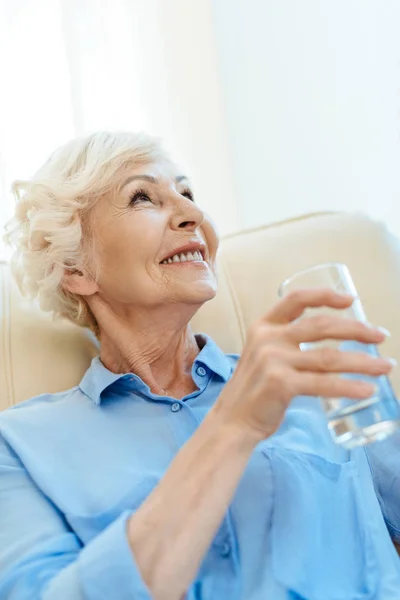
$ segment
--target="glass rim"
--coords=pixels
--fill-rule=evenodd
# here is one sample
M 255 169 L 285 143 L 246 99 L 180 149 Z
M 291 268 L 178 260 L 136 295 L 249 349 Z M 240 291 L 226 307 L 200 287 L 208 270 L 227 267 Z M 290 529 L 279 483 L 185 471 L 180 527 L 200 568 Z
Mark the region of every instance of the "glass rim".
M 280 284 L 278 288 L 278 296 L 282 298 L 283 296 L 283 290 L 284 286 L 289 284 L 293 280 L 299 276 L 303 275 L 310 272 L 320 270 L 327 267 L 334 267 L 348 270 L 346 263 L 331 261 L 331 262 L 321 263 L 308 267 L 297 272 L 287 278 L 282 282 Z

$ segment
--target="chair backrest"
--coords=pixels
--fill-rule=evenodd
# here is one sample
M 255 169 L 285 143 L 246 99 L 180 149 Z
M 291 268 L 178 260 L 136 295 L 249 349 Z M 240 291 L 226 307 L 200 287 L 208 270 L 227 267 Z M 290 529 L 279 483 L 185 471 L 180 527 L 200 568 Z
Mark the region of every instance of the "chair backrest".
M 388 231 L 384 225 L 376 222 L 361 214 L 326 213 L 311 215 L 231 235 L 222 239 L 219 257 L 219 291 L 215 299 L 203 306 L 193 320 L 194 330 L 207 332 L 226 352 L 240 352 L 245 339 L 247 327 L 277 300 L 277 289 L 280 282 L 296 271 L 321 262 L 340 261 L 349 266 L 370 321 L 388 328 L 393 334 L 383 346 L 383 353 L 400 361 L 400 244 Z M 40 393 L 61 391 L 77 384 L 98 350 L 96 342 L 88 332 L 65 321 L 54 321 L 32 303 L 21 297 L 11 277 L 8 265 L 2 264 L 0 268 L 0 410 Z M 395 370 L 393 378 L 397 392 L 400 398 L 400 374 Z

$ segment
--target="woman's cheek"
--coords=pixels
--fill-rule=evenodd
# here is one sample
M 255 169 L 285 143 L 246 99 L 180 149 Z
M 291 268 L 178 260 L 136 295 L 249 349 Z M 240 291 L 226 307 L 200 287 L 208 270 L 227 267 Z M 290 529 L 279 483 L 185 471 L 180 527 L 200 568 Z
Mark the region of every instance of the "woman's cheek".
M 209 252 L 211 257 L 215 257 L 219 246 L 219 234 L 216 225 L 209 215 L 205 214 L 205 221 L 203 225 L 203 229 L 205 237 L 205 240 L 207 244 Z

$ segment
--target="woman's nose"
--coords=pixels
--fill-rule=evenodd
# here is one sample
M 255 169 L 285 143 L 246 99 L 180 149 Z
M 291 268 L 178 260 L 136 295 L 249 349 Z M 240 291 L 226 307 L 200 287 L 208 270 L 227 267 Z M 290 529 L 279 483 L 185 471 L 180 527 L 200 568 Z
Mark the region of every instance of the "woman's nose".
M 204 213 L 198 206 L 188 199 L 185 199 L 178 203 L 172 217 L 172 224 L 173 229 L 177 229 L 196 230 L 201 225 L 204 220 Z

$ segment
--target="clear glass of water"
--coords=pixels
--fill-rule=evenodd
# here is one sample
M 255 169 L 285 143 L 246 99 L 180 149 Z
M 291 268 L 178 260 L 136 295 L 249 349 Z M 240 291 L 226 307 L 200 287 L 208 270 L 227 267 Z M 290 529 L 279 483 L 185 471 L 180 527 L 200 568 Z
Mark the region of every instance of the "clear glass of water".
M 349 448 L 368 444 L 375 441 L 383 439 L 392 434 L 400 425 L 400 405 L 395 396 L 389 376 L 372 377 L 363 374 L 345 373 L 340 375 L 346 378 L 361 379 L 377 385 L 377 393 L 367 399 L 357 400 L 346 398 L 322 398 L 323 405 L 328 419 L 328 427 L 335 442 Z M 333 314 L 340 317 L 355 319 L 368 323 L 365 313 L 349 271 L 346 265 L 338 263 L 327 263 L 318 265 L 296 273 L 281 284 L 278 293 L 282 297 L 292 290 L 302 288 L 329 287 L 340 293 L 352 294 L 356 298 L 349 308 L 342 310 L 337 310 L 329 307 L 313 308 L 308 308 L 300 318 L 313 316 L 319 314 Z M 343 351 L 364 352 L 378 358 L 379 353 L 376 345 L 362 343 L 355 341 L 325 340 L 321 342 L 305 343 L 300 345 L 301 350 L 306 351 L 313 348 L 328 347 L 339 349 Z

